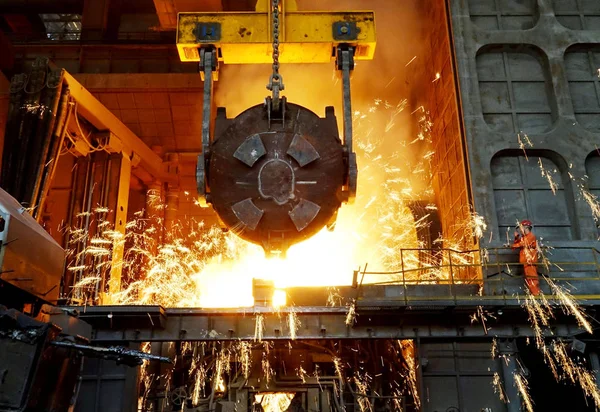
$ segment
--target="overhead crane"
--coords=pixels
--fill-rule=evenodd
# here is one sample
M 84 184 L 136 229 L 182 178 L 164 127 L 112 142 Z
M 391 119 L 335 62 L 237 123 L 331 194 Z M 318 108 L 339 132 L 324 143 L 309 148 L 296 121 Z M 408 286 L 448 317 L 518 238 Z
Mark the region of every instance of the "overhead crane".
M 294 0 L 260 0 L 253 12 L 180 13 L 178 17 L 177 45 L 181 61 L 197 61 L 204 84 L 202 124 L 202 152 L 199 156 L 197 168 L 197 187 L 201 202 L 212 205 L 226 228 L 232 229 L 242 238 L 262 246 L 267 255 L 283 255 L 291 245 L 311 237 L 326 226 L 333 228 L 340 205 L 352 202 L 356 194 L 358 171 L 352 140 L 352 120 L 350 78 L 356 60 L 369 60 L 373 58 L 376 43 L 374 13 L 369 11 L 331 12 L 300 12 Z M 343 101 L 343 142 L 340 138 L 333 107 L 325 107 L 325 118 L 321 118 L 305 107 L 288 102 L 282 93 L 285 89 L 280 63 L 332 63 L 341 77 Z M 273 64 L 267 88 L 271 93 L 264 102 L 249 108 L 233 119 L 228 119 L 225 108 L 218 108 L 215 123 L 211 125 L 211 109 L 213 101 L 213 82 L 218 80 L 220 63 L 225 64 Z

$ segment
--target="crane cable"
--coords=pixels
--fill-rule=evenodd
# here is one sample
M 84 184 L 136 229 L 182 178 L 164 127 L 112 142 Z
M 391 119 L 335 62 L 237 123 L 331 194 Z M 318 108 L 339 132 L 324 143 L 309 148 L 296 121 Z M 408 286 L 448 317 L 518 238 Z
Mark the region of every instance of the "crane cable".
M 279 10 L 280 0 L 272 0 L 272 26 L 273 40 L 272 45 L 273 49 L 272 56 L 273 61 L 272 66 L 272 72 L 267 88 L 268 90 L 272 91 L 272 102 L 274 110 L 279 110 L 279 92 L 284 90 L 283 78 L 279 72 L 279 24 L 280 26 L 279 17 Z

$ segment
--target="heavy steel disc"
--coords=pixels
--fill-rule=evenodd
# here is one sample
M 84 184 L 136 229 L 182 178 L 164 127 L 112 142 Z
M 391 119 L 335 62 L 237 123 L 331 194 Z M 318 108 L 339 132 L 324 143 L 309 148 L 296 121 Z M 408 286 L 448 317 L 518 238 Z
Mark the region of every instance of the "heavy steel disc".
M 308 238 L 332 221 L 343 200 L 342 187 L 346 178 L 346 168 L 342 144 L 339 137 L 333 108 L 326 108 L 326 118 L 319 118 L 316 114 L 301 106 L 287 103 L 285 107 L 285 120 L 269 120 L 264 105 L 258 105 L 246 110 L 234 119 L 226 119 L 223 110 L 219 111 L 215 125 L 215 139 L 211 146 L 207 174 L 210 193 L 209 199 L 220 218 L 227 227 L 246 240 L 262 245 L 267 253 L 284 253 L 291 245 Z

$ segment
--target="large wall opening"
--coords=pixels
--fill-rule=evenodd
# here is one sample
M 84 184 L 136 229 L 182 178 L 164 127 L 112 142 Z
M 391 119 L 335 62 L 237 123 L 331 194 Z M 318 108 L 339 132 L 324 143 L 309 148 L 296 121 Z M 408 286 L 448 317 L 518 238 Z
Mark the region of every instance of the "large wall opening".
M 598 206 L 598 199 L 600 199 L 600 152 L 595 151 L 586 158 L 585 167 L 587 178 L 588 190 L 591 197 L 586 200 L 592 210 L 595 223 L 598 230 L 598 235 L 600 239 L 600 209 Z
M 570 240 L 577 239 L 577 228 L 572 214 L 574 201 L 570 180 L 566 174 L 568 170 L 564 161 L 558 154 L 548 151 L 527 150 L 527 155 L 522 151 L 513 151 L 507 150 L 496 154 L 492 160 L 491 165 L 495 205 L 498 222 L 498 228 L 502 239 L 508 239 L 507 244 L 512 238 L 512 233 L 517 223 L 524 219 L 531 219 L 535 225 L 536 235 L 546 240 Z

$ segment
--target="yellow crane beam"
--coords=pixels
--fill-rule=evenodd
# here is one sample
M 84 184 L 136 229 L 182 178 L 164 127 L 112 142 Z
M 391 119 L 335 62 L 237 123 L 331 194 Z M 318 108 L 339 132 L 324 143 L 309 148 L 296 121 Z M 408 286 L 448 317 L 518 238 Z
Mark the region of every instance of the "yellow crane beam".
M 286 6 L 280 13 L 280 55 L 279 59 L 281 63 L 328 63 L 335 59 L 336 45 L 347 44 L 354 47 L 354 60 L 372 60 L 376 44 L 374 13 L 370 11 L 330 12 L 311 12 L 291 11 Z M 198 49 L 204 45 L 212 45 L 216 47 L 219 61 L 228 64 L 256 64 L 272 62 L 272 34 L 271 11 L 244 12 L 178 13 L 177 46 L 181 61 L 199 61 Z

